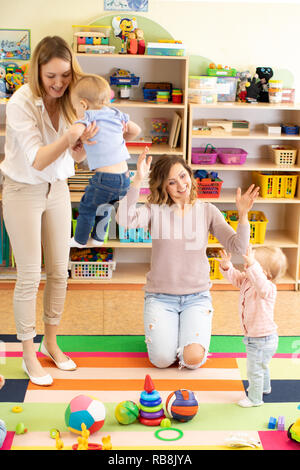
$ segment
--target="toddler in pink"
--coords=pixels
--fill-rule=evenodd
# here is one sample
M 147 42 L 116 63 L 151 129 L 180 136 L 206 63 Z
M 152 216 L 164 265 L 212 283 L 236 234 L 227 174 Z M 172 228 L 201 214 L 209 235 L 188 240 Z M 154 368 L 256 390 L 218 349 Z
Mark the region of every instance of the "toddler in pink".
M 269 369 L 269 362 L 277 350 L 278 342 L 277 326 L 274 320 L 274 310 L 277 292 L 276 281 L 283 276 L 287 268 L 287 260 L 280 248 L 272 247 L 260 247 L 254 250 L 249 246 L 246 255 L 243 256 L 245 260 L 245 268 L 243 272 L 233 267 L 231 260 L 231 255 L 222 250 L 221 255 L 220 270 L 224 277 L 230 281 L 232 285 L 240 289 L 239 310 L 241 325 L 244 335 L 244 342 L 246 346 L 247 358 L 247 373 L 249 385 L 248 390 L 248 397 L 238 402 L 239 406 L 246 407 L 263 405 L 263 394 L 271 394 L 271 385 Z

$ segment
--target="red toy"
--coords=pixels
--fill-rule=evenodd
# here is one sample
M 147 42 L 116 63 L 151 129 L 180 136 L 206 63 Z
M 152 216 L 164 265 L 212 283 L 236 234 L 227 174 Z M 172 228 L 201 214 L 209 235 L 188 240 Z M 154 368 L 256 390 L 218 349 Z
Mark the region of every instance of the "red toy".
M 159 393 L 155 389 L 154 384 L 150 376 L 151 375 L 146 375 L 144 385 L 144 390 L 145 391 L 141 392 L 140 403 L 139 419 L 140 423 L 149 426 L 159 426 L 161 422 L 165 417 L 162 401 Z

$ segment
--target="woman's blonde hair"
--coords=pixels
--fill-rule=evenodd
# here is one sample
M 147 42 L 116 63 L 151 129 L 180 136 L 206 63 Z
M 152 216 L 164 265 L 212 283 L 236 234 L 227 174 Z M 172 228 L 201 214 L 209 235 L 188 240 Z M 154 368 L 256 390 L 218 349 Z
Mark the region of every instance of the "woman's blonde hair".
M 283 277 L 286 272 L 288 264 L 286 256 L 280 248 L 276 247 L 257 247 L 254 251 L 255 258 L 259 263 L 269 279 L 274 282 Z
M 109 83 L 101 76 L 94 74 L 85 74 L 78 80 L 72 89 L 72 95 L 75 94 L 79 99 L 83 99 L 87 101 L 90 108 L 101 108 L 102 105 L 109 105 L 111 98 L 111 89 Z
M 152 167 L 150 173 L 149 177 L 149 181 L 150 193 L 148 197 L 148 202 L 152 204 L 166 204 L 170 206 L 174 204 L 174 202 L 168 193 L 166 188 L 167 184 L 167 180 L 169 176 L 170 171 L 173 165 L 180 163 L 183 167 L 188 173 L 191 179 L 190 203 L 194 203 L 197 198 L 196 182 L 191 169 L 183 159 L 182 157 L 175 155 L 164 155 L 158 159 Z
M 70 84 L 62 97 L 58 99 L 60 107 L 64 116 L 69 123 L 72 123 L 76 117 L 70 98 L 70 92 L 74 84 L 83 73 L 72 50 L 63 38 L 56 36 L 47 36 L 38 43 L 32 55 L 29 67 L 29 76 L 28 80 L 31 91 L 36 98 L 43 97 L 45 93 L 40 75 L 41 66 L 45 65 L 54 58 L 59 58 L 70 63 L 72 75 Z

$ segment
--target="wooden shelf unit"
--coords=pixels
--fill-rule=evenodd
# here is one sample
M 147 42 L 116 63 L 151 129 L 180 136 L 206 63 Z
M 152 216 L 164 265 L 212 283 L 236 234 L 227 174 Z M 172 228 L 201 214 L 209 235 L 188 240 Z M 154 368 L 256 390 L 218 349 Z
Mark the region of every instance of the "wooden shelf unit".
M 253 181 L 252 171 L 281 173 L 296 175 L 300 175 L 300 135 L 268 135 L 264 128 L 263 124 L 272 124 L 291 123 L 300 125 L 300 105 L 259 103 L 255 104 L 241 103 L 219 103 L 212 105 L 189 104 L 189 118 L 187 160 L 193 170 L 202 169 L 209 171 L 217 171 L 219 176 L 223 181 L 220 197 L 215 199 L 203 199 L 203 201 L 213 202 L 223 210 L 234 209 L 236 188 L 240 186 L 244 191 Z M 253 210 L 263 211 L 269 220 L 263 246 L 278 246 L 284 251 L 288 259 L 289 265 L 287 274 L 279 283 L 284 284 L 292 284 L 296 291 L 300 282 L 299 264 L 300 260 L 300 182 L 298 181 L 295 197 L 291 199 L 287 198 L 265 198 L 259 197 L 255 203 Z M 191 160 L 192 148 L 197 147 L 206 147 L 207 143 L 217 147 L 233 147 L 242 148 L 248 152 L 247 161 L 241 165 L 225 165 L 218 162 L 212 165 L 193 164 Z M 250 131 L 248 135 L 238 135 L 226 132 L 212 130 L 211 134 L 205 135 L 193 133 L 193 127 L 204 125 L 207 119 L 237 119 L 250 121 Z M 279 166 L 273 162 L 269 152 L 269 145 L 286 145 L 291 145 L 299 150 L 295 166 Z M 207 246 L 218 247 L 219 243 Z M 224 281 L 212 281 L 220 283 Z

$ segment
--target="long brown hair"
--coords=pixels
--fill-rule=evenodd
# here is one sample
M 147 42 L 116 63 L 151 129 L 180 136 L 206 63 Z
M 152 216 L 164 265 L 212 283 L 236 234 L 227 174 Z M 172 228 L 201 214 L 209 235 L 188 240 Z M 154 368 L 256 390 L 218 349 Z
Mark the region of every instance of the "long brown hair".
M 31 91 L 35 97 L 42 97 L 45 93 L 40 76 L 40 68 L 54 58 L 59 58 L 70 63 L 72 75 L 71 82 L 69 86 L 62 97 L 58 99 L 60 107 L 64 116 L 69 123 L 73 122 L 75 118 L 75 114 L 70 97 L 70 90 L 79 77 L 83 75 L 83 73 L 72 50 L 63 38 L 56 36 L 47 36 L 38 43 L 32 55 L 29 67 L 29 78 L 28 80 Z
M 179 162 L 188 173 L 191 179 L 190 203 L 193 203 L 197 199 L 196 182 L 193 175 L 192 169 L 188 165 L 183 159 L 183 158 L 177 155 L 162 155 L 153 165 L 150 171 L 149 179 L 150 193 L 148 197 L 148 202 L 152 204 L 166 204 L 170 206 L 174 204 L 174 202 L 169 195 L 166 189 L 167 181 L 170 171 L 171 167 Z

